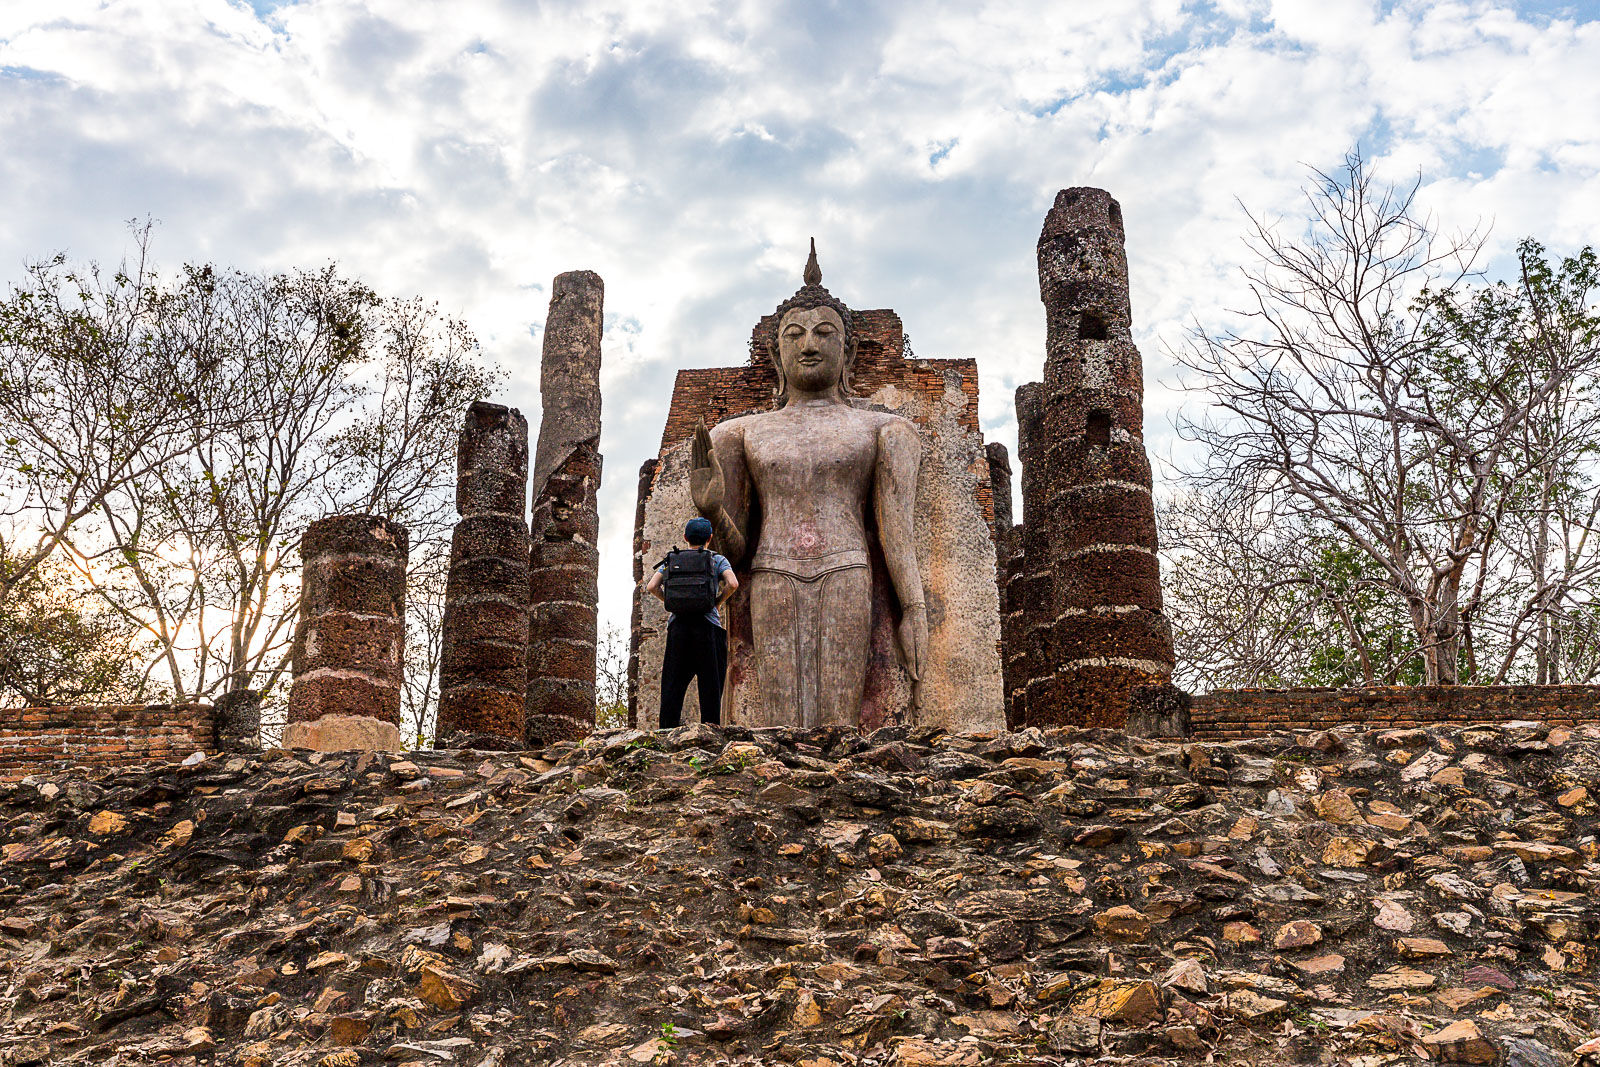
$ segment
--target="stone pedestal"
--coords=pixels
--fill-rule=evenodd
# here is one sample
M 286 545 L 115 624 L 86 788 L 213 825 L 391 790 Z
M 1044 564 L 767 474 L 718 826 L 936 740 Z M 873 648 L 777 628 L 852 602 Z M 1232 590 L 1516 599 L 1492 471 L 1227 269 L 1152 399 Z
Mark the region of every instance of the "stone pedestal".
M 435 735 L 438 747 L 518 748 L 523 744 L 527 676 L 529 549 L 525 513 L 529 446 L 527 421 L 517 410 L 480 401 L 470 406 L 458 444 L 457 522 L 453 535 L 442 637 L 439 705 Z
M 599 450 L 601 400 L 599 386 L 604 287 L 600 276 L 589 271 L 565 272 L 555 278 L 545 331 L 541 371 L 542 417 L 534 470 L 529 585 L 529 627 L 525 743 L 533 748 L 551 741 L 584 737 L 594 729 L 599 553 L 597 495 L 603 468 Z
M 260 726 L 262 697 L 258 691 L 246 689 L 223 693 L 213 703 L 217 745 L 220 751 L 252 751 L 261 749 Z
M 408 534 L 404 526 L 373 515 L 327 517 L 311 524 L 302 540 L 302 596 L 293 652 L 293 676 L 284 746 L 326 751 L 363 750 L 402 751 L 399 727 L 404 656 L 404 612 Z
M 1129 734 L 1147 738 L 1187 738 L 1193 735 L 1191 716 L 1192 699 L 1188 694 L 1171 683 L 1133 687 L 1129 695 L 1129 713 L 1126 729 Z

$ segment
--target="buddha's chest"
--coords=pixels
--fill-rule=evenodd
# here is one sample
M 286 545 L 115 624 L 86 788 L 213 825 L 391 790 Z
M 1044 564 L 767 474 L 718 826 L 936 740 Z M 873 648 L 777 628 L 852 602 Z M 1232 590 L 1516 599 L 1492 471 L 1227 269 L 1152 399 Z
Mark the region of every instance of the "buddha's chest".
M 788 414 L 775 418 L 746 432 L 745 449 L 752 480 L 763 495 L 794 493 L 864 492 L 870 483 L 876 458 L 877 442 L 875 429 L 846 409 L 840 412 Z

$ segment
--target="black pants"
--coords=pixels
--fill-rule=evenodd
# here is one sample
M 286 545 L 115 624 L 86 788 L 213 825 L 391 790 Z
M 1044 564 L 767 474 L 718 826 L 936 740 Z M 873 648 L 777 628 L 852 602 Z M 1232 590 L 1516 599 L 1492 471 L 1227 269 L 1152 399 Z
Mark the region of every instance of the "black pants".
M 668 626 L 661 682 L 660 726 L 665 729 L 681 725 L 682 705 L 691 678 L 697 678 L 701 722 L 720 724 L 720 708 L 727 657 L 727 639 L 725 630 L 702 617 L 673 615 Z

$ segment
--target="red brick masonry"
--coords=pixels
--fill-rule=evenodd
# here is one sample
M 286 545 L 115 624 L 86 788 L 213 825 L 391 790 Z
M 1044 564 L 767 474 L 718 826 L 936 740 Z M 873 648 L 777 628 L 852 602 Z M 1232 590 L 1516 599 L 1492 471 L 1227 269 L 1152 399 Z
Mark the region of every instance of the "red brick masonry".
M 1255 736 L 1271 730 L 1299 728 L 1322 729 L 1345 724 L 1361 724 L 1374 727 L 1406 727 L 1445 723 L 1499 722 L 1529 720 L 1566 724 L 1600 720 L 1600 686 L 1591 685 L 1497 686 L 1263 689 L 1225 690 L 1192 697 L 1191 716 L 1195 740 L 1217 740 Z
M 50 764 L 67 763 L 106 766 L 127 766 L 178 761 L 198 750 L 216 751 L 215 726 L 210 705 L 155 705 L 108 705 L 35 708 L 0 708 L 0 781 L 15 781 L 29 774 L 50 769 Z

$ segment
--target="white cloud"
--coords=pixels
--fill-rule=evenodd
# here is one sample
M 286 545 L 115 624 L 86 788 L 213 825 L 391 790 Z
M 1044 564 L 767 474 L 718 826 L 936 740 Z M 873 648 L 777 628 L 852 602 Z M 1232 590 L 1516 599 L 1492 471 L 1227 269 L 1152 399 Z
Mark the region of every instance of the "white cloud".
M 279 6 L 210 0 L 41 1 L 0 11 L 0 277 L 15 277 L 23 260 L 56 251 L 114 260 L 127 242 L 121 220 L 151 214 L 161 220 L 158 255 L 270 268 L 337 260 L 385 292 L 426 294 L 465 317 L 514 376 L 506 399 L 537 416 L 538 339 L 551 277 L 563 269 L 594 268 L 607 279 L 605 614 L 625 621 L 635 470 L 655 448 L 676 368 L 741 363 L 750 325 L 795 287 L 807 237 L 817 236 L 829 285 L 858 306 L 895 306 L 921 354 L 979 357 L 985 425 L 1012 444 L 1011 389 L 1039 375 L 1043 342 L 1032 247 L 1055 188 L 1102 184 L 1123 201 L 1149 389 L 1148 429 L 1156 452 L 1168 446 L 1175 394 L 1162 348 L 1192 318 L 1215 323 L 1237 289 L 1242 202 L 1266 214 L 1295 212 L 1304 164 L 1332 167 L 1357 140 L 1399 181 L 1421 174 L 1424 201 L 1448 225 L 1493 218 L 1499 250 L 1532 233 L 1561 248 L 1595 239 L 1600 202 L 1600 23 L 1527 14 L 1506 3 L 1338 0 L 1142 0 L 1122 4 L 707 2 L 556 3 L 309 0 Z

